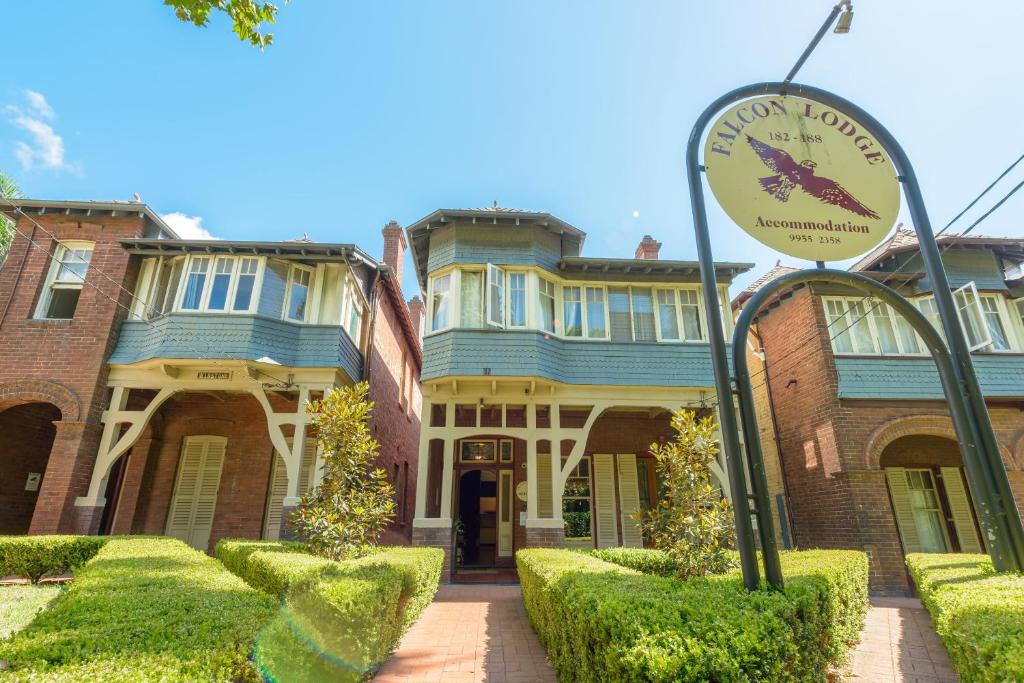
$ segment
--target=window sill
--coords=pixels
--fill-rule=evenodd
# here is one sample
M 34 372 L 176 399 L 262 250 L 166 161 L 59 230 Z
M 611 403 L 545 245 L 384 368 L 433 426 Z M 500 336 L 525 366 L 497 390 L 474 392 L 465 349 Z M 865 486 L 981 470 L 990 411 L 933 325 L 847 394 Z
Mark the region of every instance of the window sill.
M 37 326 L 41 327 L 65 325 L 72 323 L 75 318 L 29 318 L 26 322 L 32 326 Z

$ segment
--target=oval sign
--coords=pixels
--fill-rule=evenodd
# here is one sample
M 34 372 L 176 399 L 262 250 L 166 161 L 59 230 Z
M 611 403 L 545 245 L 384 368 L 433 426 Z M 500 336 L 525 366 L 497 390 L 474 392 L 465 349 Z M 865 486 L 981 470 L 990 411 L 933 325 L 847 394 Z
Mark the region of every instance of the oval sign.
M 790 96 L 768 96 L 743 101 L 721 115 L 710 131 L 705 146 L 704 163 L 710 188 L 726 213 L 752 237 L 774 249 L 797 258 L 819 261 L 835 261 L 861 255 L 880 243 L 895 225 L 900 203 L 900 191 L 896 171 L 884 149 L 867 128 L 850 117 L 812 100 Z
M 517 498 L 521 501 L 526 502 L 527 500 L 527 493 L 528 487 L 526 481 L 522 481 L 517 485 L 515 490 Z

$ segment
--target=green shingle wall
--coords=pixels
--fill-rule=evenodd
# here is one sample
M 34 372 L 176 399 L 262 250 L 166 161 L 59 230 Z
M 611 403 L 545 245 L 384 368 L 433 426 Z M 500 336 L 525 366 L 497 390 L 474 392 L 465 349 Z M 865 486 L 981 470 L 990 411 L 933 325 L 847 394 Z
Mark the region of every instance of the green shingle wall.
M 835 358 L 839 377 L 839 397 L 858 399 L 900 399 L 907 400 L 940 399 L 944 397 L 937 370 L 931 358 Z M 1024 397 L 1024 355 L 1010 354 L 975 354 L 973 358 L 974 366 L 984 393 L 988 397 Z
M 423 380 L 459 375 L 540 377 L 571 384 L 631 385 L 677 387 L 714 387 L 714 380 L 708 344 L 623 343 L 580 341 L 566 341 L 533 331 L 475 330 L 460 329 L 435 334 L 424 339 Z
M 999 263 L 994 253 L 990 251 L 951 249 L 944 253 L 942 259 L 951 288 L 960 288 L 973 280 L 979 290 L 1003 290 L 1007 289 Z M 888 266 L 883 270 L 893 270 L 900 268 L 901 272 L 924 272 L 923 261 L 918 253 L 908 259 L 906 265 L 898 266 L 894 265 Z M 916 283 L 921 292 L 933 292 L 933 287 L 927 277 Z M 896 287 L 902 291 L 911 289 L 906 287 Z
M 555 272 L 562 255 L 560 237 L 540 227 L 457 223 L 431 232 L 427 271 L 431 272 L 454 263 L 476 264 L 487 263 L 514 265 L 533 265 Z
M 297 367 L 338 367 L 355 382 L 361 378 L 363 359 L 358 350 L 340 326 L 301 325 L 256 315 L 171 314 L 151 321 L 125 321 L 122 325 L 117 345 L 108 362 L 112 364 L 129 364 L 156 358 L 179 359 L 228 358 L 254 360 L 267 357 L 284 366 Z

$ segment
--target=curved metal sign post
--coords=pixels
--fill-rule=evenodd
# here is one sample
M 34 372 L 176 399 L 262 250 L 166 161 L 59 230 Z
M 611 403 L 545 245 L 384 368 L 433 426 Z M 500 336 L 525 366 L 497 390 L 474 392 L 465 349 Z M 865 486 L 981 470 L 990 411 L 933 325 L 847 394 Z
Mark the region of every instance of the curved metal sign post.
M 687 144 L 686 165 L 716 387 L 721 405 L 720 424 L 736 518 L 737 540 L 744 582 L 749 591 L 757 588 L 760 580 L 751 517 L 756 515 L 767 580 L 772 587 L 782 587 L 782 577 L 756 423 L 743 343 L 759 305 L 782 286 L 818 281 L 843 283 L 876 296 L 900 311 L 926 342 L 936 361 L 954 423 L 977 512 L 996 571 L 1024 570 L 1024 530 L 1014 500 L 967 344 L 958 319 L 949 284 L 912 165 L 893 135 L 866 111 L 833 93 L 811 86 L 780 82 L 767 82 L 740 87 L 718 98 L 697 119 Z M 738 401 L 747 435 L 746 443 L 752 494 L 748 494 L 735 412 L 727 408 L 735 388 L 729 366 L 706 213 L 699 156 L 701 139 L 714 114 L 739 101 L 766 95 L 791 96 L 816 102 L 862 124 L 889 156 L 901 181 L 919 243 L 926 273 L 931 280 L 949 351 L 920 313 L 896 292 L 862 276 L 835 270 L 807 270 L 785 276 L 766 286 L 750 300 L 736 327 L 733 352 L 737 376 Z M 744 501 L 754 502 L 754 510 L 744 506 Z

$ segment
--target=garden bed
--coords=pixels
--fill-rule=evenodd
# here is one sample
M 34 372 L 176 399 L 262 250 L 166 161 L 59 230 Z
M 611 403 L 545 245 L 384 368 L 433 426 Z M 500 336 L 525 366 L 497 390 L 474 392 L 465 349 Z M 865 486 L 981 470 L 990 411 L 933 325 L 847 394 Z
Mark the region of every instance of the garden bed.
M 1016 681 L 1024 681 L 1024 575 L 1007 573 L 997 574 L 988 556 L 977 554 L 912 554 L 907 556 L 906 562 L 913 580 L 957 671 L 965 683 Z
M 583 553 L 548 549 L 528 549 L 517 552 L 517 564 L 529 618 L 563 681 L 774 681 L 791 680 L 822 681 L 846 659 L 850 644 L 857 639 L 866 612 L 868 563 L 864 553 L 852 551 L 810 551 L 782 553 L 785 591 L 746 592 L 738 572 L 687 581 L 655 575 L 665 564 L 655 551 L 633 550 L 618 554 L 619 565 Z M 648 567 L 649 574 L 622 565 Z

